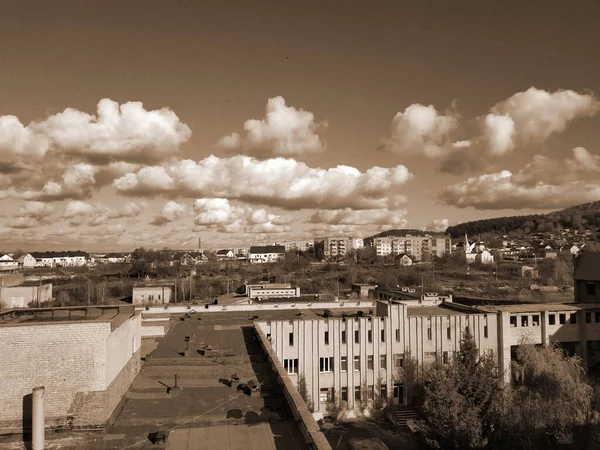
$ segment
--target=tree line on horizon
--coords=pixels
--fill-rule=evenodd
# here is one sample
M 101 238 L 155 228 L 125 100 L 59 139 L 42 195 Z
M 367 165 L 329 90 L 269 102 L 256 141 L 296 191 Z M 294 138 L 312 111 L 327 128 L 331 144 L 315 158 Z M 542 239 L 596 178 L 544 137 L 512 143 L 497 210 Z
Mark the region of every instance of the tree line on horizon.
M 600 202 L 595 202 L 575 206 L 546 214 L 500 217 L 467 222 L 448 227 L 446 232 L 455 238 L 464 237 L 465 233 L 472 236 L 489 233 L 494 234 L 522 233 L 526 234 L 538 232 L 552 232 L 564 229 L 579 230 L 589 229 L 595 231 L 600 227 Z

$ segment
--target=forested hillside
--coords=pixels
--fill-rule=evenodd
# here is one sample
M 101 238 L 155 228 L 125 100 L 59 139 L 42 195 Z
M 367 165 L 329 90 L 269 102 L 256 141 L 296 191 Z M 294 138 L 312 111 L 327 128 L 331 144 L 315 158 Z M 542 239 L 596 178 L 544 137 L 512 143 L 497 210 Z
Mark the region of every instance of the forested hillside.
M 522 233 L 541 232 L 550 232 L 562 229 L 574 229 L 578 230 L 589 229 L 595 231 L 600 227 L 600 202 L 594 202 L 574 206 L 546 214 L 519 216 L 503 217 L 467 222 L 449 227 L 446 231 L 454 237 L 464 236 L 465 231 L 470 235 L 489 233 L 503 233 L 518 232 Z

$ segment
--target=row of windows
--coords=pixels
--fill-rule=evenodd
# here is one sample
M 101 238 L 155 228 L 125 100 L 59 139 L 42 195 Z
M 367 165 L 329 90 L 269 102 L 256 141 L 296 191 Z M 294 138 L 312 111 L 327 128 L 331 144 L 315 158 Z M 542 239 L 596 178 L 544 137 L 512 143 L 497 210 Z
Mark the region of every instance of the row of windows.
M 375 389 L 374 385 L 367 385 L 366 395 L 368 400 L 374 400 L 374 395 Z M 341 402 L 348 402 L 348 387 L 341 387 Z M 354 386 L 354 397 L 355 401 L 361 401 L 361 386 Z M 384 383 L 380 388 L 380 398 L 387 398 L 387 387 Z
M 529 327 L 529 319 L 531 316 L 531 326 L 540 326 L 540 314 L 534 315 L 520 315 L 520 327 Z M 570 324 L 577 324 L 577 317 L 576 313 L 558 313 L 558 323 L 562 325 L 567 323 L 567 319 Z M 548 325 L 556 325 L 556 318 L 557 314 L 548 314 Z M 511 327 L 517 327 L 518 321 L 518 316 L 510 316 L 509 322 Z M 586 313 L 586 323 L 592 323 L 592 313 Z M 600 312 L 595 312 L 595 322 L 600 324 Z
M 354 342 L 358 344 L 360 341 L 360 330 L 354 330 Z M 329 331 L 324 331 L 324 345 L 330 345 Z M 341 333 L 341 344 L 347 344 L 347 337 L 346 332 L 344 329 Z M 372 344 L 373 340 L 372 330 L 367 330 L 367 342 Z M 290 331 L 288 341 L 290 346 L 294 346 L 294 333 Z M 452 327 L 447 327 L 446 332 L 446 336 L 449 341 L 452 337 Z M 401 334 L 399 329 L 395 329 L 395 338 L 396 342 L 400 342 Z M 431 341 L 433 337 L 432 334 L 432 329 L 430 326 L 427 330 L 427 339 Z M 488 325 L 484 325 L 483 330 L 484 338 L 488 338 Z M 382 328 L 380 337 L 381 343 L 385 342 L 385 330 Z M 511 325 L 516 327 L 516 318 L 514 315 L 511 319 Z M 597 322 L 600 322 L 600 313 L 596 313 Z M 534 326 L 539 324 L 539 316 L 533 316 L 538 318 L 536 324 L 534 318 Z M 551 322 L 550 325 L 555 324 Z M 470 327 L 466 327 L 467 330 Z

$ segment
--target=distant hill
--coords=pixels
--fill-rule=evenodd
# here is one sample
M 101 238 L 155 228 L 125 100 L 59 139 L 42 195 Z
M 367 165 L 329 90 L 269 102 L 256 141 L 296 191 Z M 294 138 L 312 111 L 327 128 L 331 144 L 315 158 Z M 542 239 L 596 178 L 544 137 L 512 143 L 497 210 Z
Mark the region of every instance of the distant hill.
M 518 232 L 526 234 L 537 232 L 551 232 L 563 229 L 571 229 L 580 230 L 589 229 L 595 232 L 600 228 L 600 201 L 572 206 L 565 209 L 544 214 L 503 217 L 494 218 L 468 222 L 449 227 L 446 231 L 453 237 L 459 237 L 464 236 L 465 232 L 469 235 L 474 235 L 488 233 L 495 233 L 504 234 L 512 232 Z

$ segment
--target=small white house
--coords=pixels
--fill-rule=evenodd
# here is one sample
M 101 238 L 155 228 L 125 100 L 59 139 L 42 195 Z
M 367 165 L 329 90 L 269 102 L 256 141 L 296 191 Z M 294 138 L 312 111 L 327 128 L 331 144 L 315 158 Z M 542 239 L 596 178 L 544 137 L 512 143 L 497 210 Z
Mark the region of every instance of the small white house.
M 18 262 L 13 260 L 13 258 L 6 254 L 3 254 L 0 258 L 0 270 L 4 271 L 9 270 L 13 270 L 17 268 L 18 268 Z
M 270 246 L 255 246 L 251 247 L 249 252 L 248 259 L 250 263 L 270 263 L 277 262 L 281 260 L 285 257 L 285 247 L 281 245 L 274 245 Z
M 485 250 L 483 250 L 483 251 L 476 254 L 475 257 L 475 262 L 481 264 L 493 264 L 494 262 L 494 258 L 489 251 Z
M 32 268 L 36 266 L 36 259 L 29 253 L 25 253 L 17 258 L 17 263 L 18 261 L 19 266 L 26 268 Z
M 401 254 L 397 256 L 396 259 L 398 261 L 399 265 L 405 267 L 414 265 L 413 264 L 413 262 L 411 258 L 406 254 Z

